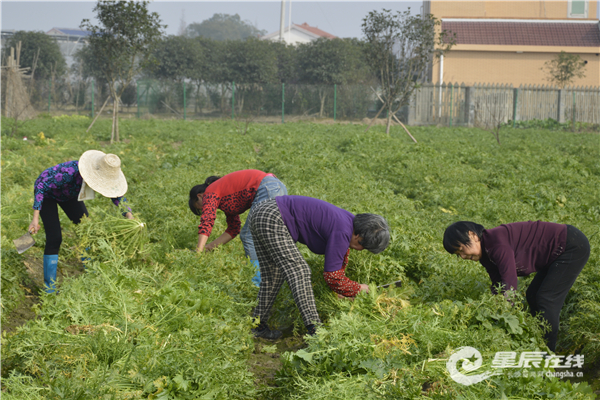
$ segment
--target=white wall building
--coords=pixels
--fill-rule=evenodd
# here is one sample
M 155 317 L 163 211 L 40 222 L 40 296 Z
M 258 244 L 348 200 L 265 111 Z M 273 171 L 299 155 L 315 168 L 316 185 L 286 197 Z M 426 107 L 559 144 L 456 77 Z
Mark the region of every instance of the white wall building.
M 316 27 L 312 27 L 305 23 L 300 25 L 291 23 L 291 26 L 284 27 L 283 39 L 286 44 L 291 44 L 295 45 L 303 43 L 307 43 L 318 39 L 324 37 L 331 39 L 333 39 L 337 37 L 324 31 Z M 261 37 L 262 40 L 280 41 L 280 31 L 275 32 Z
M 74 61 L 73 56 L 77 50 L 83 47 L 87 44 L 87 36 L 89 36 L 90 32 L 76 29 L 54 28 L 45 33 L 54 39 L 55 39 L 60 48 L 61 53 L 62 53 L 68 68 L 72 65 Z

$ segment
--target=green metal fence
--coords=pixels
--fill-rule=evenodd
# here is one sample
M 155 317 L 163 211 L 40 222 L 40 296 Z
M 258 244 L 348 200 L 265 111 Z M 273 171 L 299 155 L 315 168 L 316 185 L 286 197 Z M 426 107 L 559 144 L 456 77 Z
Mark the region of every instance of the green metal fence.
M 178 82 L 157 80 L 136 80 L 123 91 L 119 108 L 120 116 L 132 118 L 220 119 L 281 123 L 305 120 L 361 121 L 374 116 L 381 106 L 375 87 L 368 85 L 251 84 L 237 82 L 211 83 Z M 600 123 L 600 88 L 567 88 L 560 90 L 548 87 L 522 87 L 515 89 L 506 85 L 471 85 L 452 83 L 442 85 L 424 84 L 411 100 L 411 105 L 403 108 L 397 115 L 404 123 L 412 125 L 473 125 L 476 119 L 486 119 L 488 115 L 502 114 L 502 121 L 553 118 L 563 122 L 574 117 L 579 122 Z M 106 115 L 112 114 L 112 103 L 106 86 L 90 79 L 73 82 L 62 80 L 37 81 L 28 88 L 31 102 L 37 111 L 58 114 L 76 114 L 94 116 L 100 112 Z
M 368 85 L 328 85 L 274 84 L 247 84 L 235 82 L 213 84 L 209 83 L 178 82 L 154 80 L 137 80 L 124 90 L 119 109 L 121 115 L 136 118 L 159 117 L 163 118 L 200 119 L 228 118 L 237 119 L 267 120 L 286 122 L 300 120 L 326 119 L 341 120 L 360 120 L 373 115 L 377 111 L 378 101 Z M 50 80 L 36 83 L 31 91 L 31 103 L 38 112 L 78 114 L 93 116 L 102 110 L 103 115 L 112 112 L 112 100 L 108 98 L 108 89 L 93 80 L 72 83 Z
M 327 118 L 335 120 L 340 119 L 362 119 L 369 116 L 377 106 L 368 86 L 334 85 L 329 86 L 288 84 L 242 84 L 234 82 L 221 84 L 203 84 L 195 85 L 187 83 L 176 84 L 145 80 L 137 82 L 137 117 L 141 118 L 147 115 L 152 115 L 187 119 L 220 118 L 254 118 L 273 119 L 280 116 L 282 122 L 302 119 Z

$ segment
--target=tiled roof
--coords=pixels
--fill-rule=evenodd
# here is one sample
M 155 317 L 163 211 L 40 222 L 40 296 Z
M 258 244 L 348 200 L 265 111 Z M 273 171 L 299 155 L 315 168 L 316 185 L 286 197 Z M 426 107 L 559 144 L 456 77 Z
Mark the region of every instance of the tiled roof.
M 335 38 L 337 37 L 320 29 L 316 27 L 309 26 L 307 23 L 300 24 L 302 25 L 294 24 L 294 25 L 300 28 L 310 32 L 320 37 L 325 37 L 331 39 Z
M 442 20 L 442 29 L 456 33 L 456 44 L 498 45 L 554 46 L 592 47 L 600 47 L 600 32 L 598 23 L 538 22 L 525 22 L 461 21 L 448 21 Z

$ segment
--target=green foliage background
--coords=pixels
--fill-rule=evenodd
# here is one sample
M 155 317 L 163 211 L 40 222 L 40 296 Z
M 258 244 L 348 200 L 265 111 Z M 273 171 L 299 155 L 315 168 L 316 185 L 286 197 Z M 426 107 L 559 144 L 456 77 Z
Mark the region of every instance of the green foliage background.
M 35 78 L 46 79 L 51 78 L 53 74 L 59 77 L 63 75 L 67 69 L 66 62 L 58 44 L 53 38 L 42 31 L 17 31 L 7 41 L 3 48 L 3 57 L 10 57 L 10 47 L 16 48 L 19 42 L 21 42 L 21 51 L 19 60 L 21 68 L 30 68 L 30 72 L 35 64 Z
M 476 385 L 464 386 L 451 380 L 444 364 L 451 353 L 462 345 L 478 348 L 488 367 L 496 351 L 545 351 L 541 329 L 517 298 L 514 305 L 489 294 L 489 279 L 480 264 L 458 260 L 444 252 L 441 241 L 444 228 L 455 220 L 472 220 L 489 227 L 508 222 L 539 219 L 575 225 L 591 239 L 592 257 L 571 291 L 563 311 L 560 353 L 579 351 L 589 366 L 600 360 L 600 278 L 598 253 L 600 216 L 600 150 L 598 134 L 576 134 L 529 129 L 505 130 L 502 148 L 484 131 L 462 128 L 412 127 L 417 145 L 399 131 L 386 136 L 380 126 L 364 134 L 362 125 L 322 125 L 312 124 L 254 125 L 242 136 L 232 122 L 162 121 L 120 121 L 124 142 L 108 145 L 109 120 L 99 120 L 90 133 L 84 133 L 91 120 L 84 117 L 43 117 L 23 125 L 19 132 L 30 139 L 10 138 L 11 121 L 2 119 L 2 323 L 23 298 L 24 256 L 42 258 L 44 237 L 38 234 L 36 246 L 22 256 L 13 251 L 12 240 L 21 235 L 31 221 L 32 184 L 42 170 L 57 163 L 77 159 L 84 150 L 98 149 L 120 155 L 129 184 L 128 199 L 137 218 L 147 223 L 148 242 L 143 252 L 131 255 L 110 240 L 110 233 L 89 224 L 119 215 L 116 207 L 101 197 L 86 203 L 93 213 L 77 230 L 61 212 L 64 236 L 60 262 L 80 258 L 79 243 L 95 242 L 84 274 L 64 281 L 59 296 L 42 296 L 36 318 L 2 339 L 2 384 L 5 398 L 225 399 L 234 398 L 328 399 L 401 398 L 475 399 L 488 398 L 593 398 L 590 387 L 553 378 L 496 376 Z M 322 280 L 322 258 L 300 246 L 311 267 L 318 308 L 326 324 L 316 337 L 307 339 L 307 348 L 285 355 L 275 388 L 255 387 L 247 362 L 253 348 L 250 316 L 258 290 L 249 282 L 252 274 L 238 239 L 214 252 L 197 255 L 187 251 L 196 245 L 198 218 L 187 209 L 188 189 L 210 175 L 221 175 L 249 167 L 275 173 L 287 186 L 289 193 L 317 197 L 356 213 L 373 212 L 386 216 L 392 229 L 392 245 L 380 255 L 352 251 L 348 271 L 350 278 L 373 284 L 371 293 L 352 302 L 338 301 Z M 281 327 L 294 326 L 296 334 L 303 334 L 303 325 L 286 286 L 278 297 L 271 324 Z M 401 279 L 404 288 L 379 291 L 373 286 Z M 221 214 L 213 232 L 218 236 L 226 227 Z
M 192 23 L 186 27 L 186 34 L 190 37 L 204 37 L 213 39 L 218 41 L 231 40 L 243 40 L 249 38 L 265 35 L 268 32 L 255 28 L 250 21 L 242 20 L 238 14 L 233 15 L 216 13 L 211 17 L 199 23 Z

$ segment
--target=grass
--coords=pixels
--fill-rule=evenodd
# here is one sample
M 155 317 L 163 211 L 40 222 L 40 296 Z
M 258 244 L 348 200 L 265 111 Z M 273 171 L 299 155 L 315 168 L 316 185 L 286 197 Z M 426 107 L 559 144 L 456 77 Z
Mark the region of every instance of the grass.
M 508 222 L 539 219 L 575 225 L 590 238 L 593 254 L 567 299 L 562 315 L 559 353 L 584 353 L 586 367 L 600 361 L 598 309 L 600 288 L 598 245 L 600 220 L 600 142 L 597 133 L 577 134 L 539 129 L 503 129 L 502 147 L 485 131 L 463 128 L 412 127 L 416 145 L 399 129 L 387 137 L 380 126 L 364 134 L 362 125 L 320 125 L 316 124 L 254 125 L 242 136 L 233 122 L 122 120 L 123 142 L 109 145 L 110 122 L 101 120 L 86 134 L 90 120 L 80 117 L 47 117 L 29 121 L 19 131 L 28 141 L 2 135 L 2 325 L 22 302 L 29 277 L 23 266 L 24 256 L 42 259 L 44 236 L 36 235 L 37 245 L 22 256 L 12 249 L 12 239 L 20 236 L 31 220 L 32 184 L 43 168 L 77 158 L 88 148 L 119 154 L 129 186 L 128 196 L 135 218 L 148 224 L 137 238 L 146 245 L 141 253 L 114 239 L 114 222 L 121 220 L 118 209 L 103 197 L 87 202 L 91 218 L 75 228 L 61 212 L 64 239 L 59 264 L 78 262 L 82 245 L 91 246 L 85 274 L 63 280 L 59 297 L 42 295 L 36 318 L 2 338 L 3 395 L 9 398 L 276 398 L 287 399 L 342 398 L 594 398 L 588 386 L 558 379 L 496 377 L 478 385 L 464 386 L 450 380 L 444 361 L 458 346 L 478 347 L 489 366 L 495 351 L 543 351 L 542 330 L 519 301 L 515 307 L 489 294 L 489 279 L 480 265 L 451 258 L 440 245 L 444 227 L 457 220 L 472 220 L 489 227 Z M 275 376 L 248 367 L 258 350 L 250 335 L 250 315 L 258 291 L 250 282 L 253 272 L 237 239 L 213 252 L 196 255 L 188 251 L 196 245 L 198 219 L 186 207 L 189 188 L 208 177 L 251 167 L 274 173 L 287 185 L 289 193 L 317 197 L 354 212 L 375 212 L 387 218 L 392 230 L 392 244 L 380 255 L 352 251 L 347 274 L 353 279 L 378 285 L 403 278 L 404 288 L 373 292 L 352 302 L 339 302 L 321 278 L 323 258 L 300 248 L 312 269 L 317 307 L 327 326 L 302 349 L 293 348 L 281 356 L 281 368 Z M 277 299 L 271 324 L 302 334 L 304 328 L 286 285 Z M 221 213 L 212 232 L 218 236 L 226 227 Z M 255 384 L 262 373 L 268 385 Z M 529 279 L 521 279 L 521 290 Z

